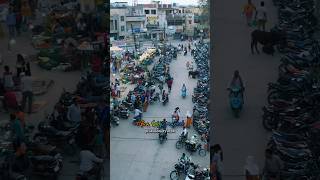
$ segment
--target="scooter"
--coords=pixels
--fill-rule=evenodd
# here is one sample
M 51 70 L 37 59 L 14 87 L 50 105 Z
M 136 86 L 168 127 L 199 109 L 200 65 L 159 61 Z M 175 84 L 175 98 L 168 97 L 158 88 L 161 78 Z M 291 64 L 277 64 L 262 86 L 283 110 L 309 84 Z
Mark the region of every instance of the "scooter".
M 187 97 L 186 96 L 186 89 L 182 89 L 181 92 L 182 99 L 183 98 Z
M 243 102 L 241 91 L 242 90 L 238 87 L 231 87 L 233 88 L 228 88 L 228 89 L 230 92 L 229 98 L 231 109 L 232 109 L 234 114 L 236 118 L 238 118 L 241 111 L 242 110 Z
M 159 141 L 161 145 L 167 138 L 167 134 L 166 130 L 162 129 L 158 129 L 160 130 L 159 135 Z

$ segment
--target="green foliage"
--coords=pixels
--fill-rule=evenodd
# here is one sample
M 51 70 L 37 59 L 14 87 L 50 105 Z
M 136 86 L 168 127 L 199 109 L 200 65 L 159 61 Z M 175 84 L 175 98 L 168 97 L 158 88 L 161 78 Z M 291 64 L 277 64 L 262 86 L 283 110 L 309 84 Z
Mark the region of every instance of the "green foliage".
M 210 5 L 208 0 L 198 0 L 199 6 L 202 9 L 201 14 L 200 24 L 204 25 L 208 25 L 210 24 L 209 20 L 210 16 Z

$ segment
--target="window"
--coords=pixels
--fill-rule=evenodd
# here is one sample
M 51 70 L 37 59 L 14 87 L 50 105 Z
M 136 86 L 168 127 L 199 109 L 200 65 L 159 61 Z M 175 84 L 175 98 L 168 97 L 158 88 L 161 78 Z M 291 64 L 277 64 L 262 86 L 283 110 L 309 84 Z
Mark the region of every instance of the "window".
M 150 14 L 150 11 L 149 10 L 145 10 L 145 14 Z
M 121 31 L 125 31 L 125 27 L 123 26 L 121 26 Z
M 117 20 L 115 20 L 115 30 L 117 30 L 118 24 L 117 25 Z
M 121 16 L 121 21 L 124 21 L 124 16 Z
M 189 24 L 192 24 L 192 20 L 189 20 Z
M 156 10 L 151 10 L 151 14 L 156 14 Z

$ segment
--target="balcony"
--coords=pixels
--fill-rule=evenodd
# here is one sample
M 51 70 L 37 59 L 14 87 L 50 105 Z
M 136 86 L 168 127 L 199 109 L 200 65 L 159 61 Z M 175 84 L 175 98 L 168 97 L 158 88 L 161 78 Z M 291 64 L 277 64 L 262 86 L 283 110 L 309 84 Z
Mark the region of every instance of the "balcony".
M 129 22 L 144 22 L 146 19 L 145 15 L 136 16 L 132 16 L 128 15 L 126 17 L 126 21 Z
M 146 28 L 149 29 L 157 29 L 159 27 L 158 24 L 146 24 Z

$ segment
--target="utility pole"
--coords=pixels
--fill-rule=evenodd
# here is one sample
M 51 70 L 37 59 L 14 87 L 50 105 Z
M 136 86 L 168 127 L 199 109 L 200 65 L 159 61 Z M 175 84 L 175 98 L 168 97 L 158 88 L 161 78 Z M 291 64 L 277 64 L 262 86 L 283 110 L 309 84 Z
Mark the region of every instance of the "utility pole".
M 133 29 L 133 25 L 131 23 L 132 36 L 133 34 L 134 42 L 135 50 L 136 52 L 138 48 L 136 42 L 136 38 L 135 33 Z

